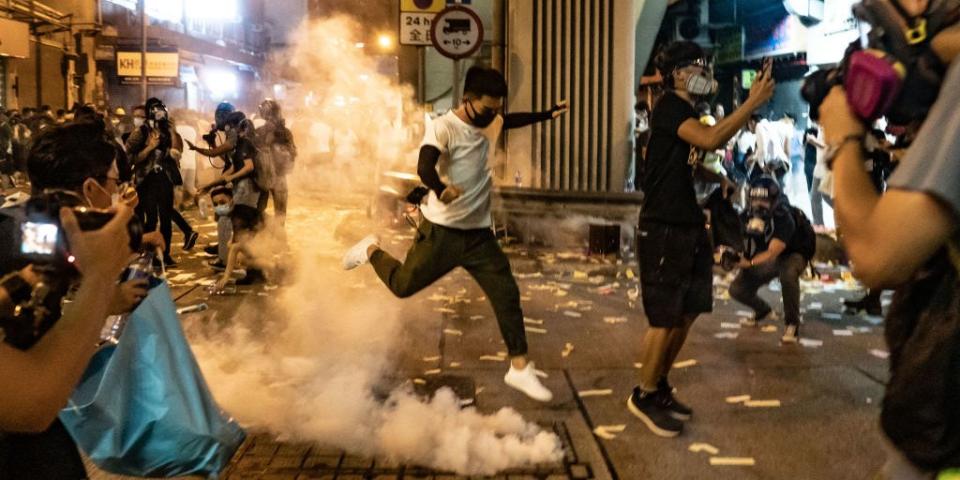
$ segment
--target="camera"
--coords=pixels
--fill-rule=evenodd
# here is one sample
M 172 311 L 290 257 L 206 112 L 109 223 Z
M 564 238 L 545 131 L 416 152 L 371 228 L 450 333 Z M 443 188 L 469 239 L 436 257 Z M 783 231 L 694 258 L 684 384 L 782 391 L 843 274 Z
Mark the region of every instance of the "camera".
M 60 223 L 60 211 L 62 207 L 72 208 L 81 230 L 87 231 L 100 229 L 113 218 L 114 213 L 80 206 L 84 201 L 75 193 L 55 190 L 33 197 L 22 205 L 0 210 L 0 216 L 5 216 L 3 234 L 13 241 L 1 243 L 7 247 L 0 250 L 0 264 L 6 272 L 32 265 L 40 280 L 31 291 L 29 300 L 16 305 L 12 316 L 0 317 L 0 327 L 3 331 L 3 341 L 19 349 L 27 349 L 37 342 L 60 318 L 62 298 L 66 295 L 79 273 L 75 266 L 65 234 Z M 143 226 L 139 218 L 133 217 L 127 225 L 131 250 L 139 252 L 142 242 Z
M 801 95 L 810 105 L 810 117 L 819 121 L 819 107 L 834 86 L 841 85 L 845 87 L 848 103 L 854 113 L 867 123 L 885 116 L 891 124 L 904 126 L 924 118 L 937 98 L 946 68 L 931 47 L 931 41 L 939 32 L 960 20 L 960 3 L 956 0 L 943 0 L 931 1 L 926 12 L 918 17 L 910 17 L 897 1 L 864 0 L 853 6 L 853 12 L 857 19 L 870 25 L 871 29 L 865 36 L 849 45 L 838 68 L 816 71 L 806 78 L 801 89 Z
M 15 221 L 13 251 L 0 252 L 0 258 L 4 264 L 15 263 L 31 263 L 43 270 L 69 274 L 76 273 L 65 234 L 60 224 L 60 211 L 62 207 L 72 208 L 81 230 L 87 231 L 100 229 L 114 217 L 113 212 L 80 206 L 83 202 L 79 196 L 71 192 L 63 191 L 47 191 L 40 195 L 32 197 L 24 205 L 3 210 L 0 214 L 10 217 Z M 132 251 L 139 251 L 142 243 L 143 225 L 140 219 L 135 216 L 130 221 L 127 226 Z
M 728 272 L 734 270 L 739 263 L 742 257 L 741 253 L 731 247 L 724 245 L 720 245 L 714 255 L 715 264 L 719 264 L 723 270 Z

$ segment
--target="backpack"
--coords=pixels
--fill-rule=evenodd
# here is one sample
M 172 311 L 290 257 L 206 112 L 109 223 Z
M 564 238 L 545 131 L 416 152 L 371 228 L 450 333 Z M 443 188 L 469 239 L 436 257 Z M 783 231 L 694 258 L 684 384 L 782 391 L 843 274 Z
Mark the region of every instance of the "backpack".
M 808 261 L 814 257 L 816 250 L 816 234 L 810 221 L 802 210 L 794 206 L 790 207 L 796 227 L 795 237 L 792 242 L 796 252 L 801 254 Z

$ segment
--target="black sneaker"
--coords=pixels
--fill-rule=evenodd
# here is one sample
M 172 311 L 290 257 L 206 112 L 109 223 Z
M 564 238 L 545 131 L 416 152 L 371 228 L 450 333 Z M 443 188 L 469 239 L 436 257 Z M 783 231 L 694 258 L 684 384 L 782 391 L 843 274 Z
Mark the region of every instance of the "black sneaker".
M 177 267 L 178 263 L 170 256 L 168 255 L 164 257 L 164 263 L 165 267 L 170 268 Z
M 666 379 L 662 379 L 658 384 L 657 394 L 661 406 L 666 409 L 673 418 L 684 421 L 689 420 L 692 416 L 693 410 L 688 406 L 682 403 L 675 398 L 673 394 L 673 388 Z
M 197 242 L 199 238 L 199 234 L 196 232 L 192 232 L 185 237 L 183 248 L 184 251 L 189 251 L 193 249 Z
M 217 256 L 219 253 L 219 248 L 218 244 L 212 244 L 205 247 L 204 248 L 204 253 L 208 254 L 209 255 Z
M 872 297 L 869 295 L 862 299 L 854 301 L 855 300 L 845 300 L 844 304 L 847 310 L 854 314 L 864 311 L 869 315 L 874 316 L 882 316 L 882 307 L 879 297 Z
M 635 387 L 633 392 L 627 401 L 627 406 L 631 413 L 638 417 L 655 435 L 668 438 L 675 437 L 681 433 L 683 429 L 683 423 L 679 420 L 673 418 L 668 410 L 661 406 L 657 392 L 643 392 L 639 387 Z
M 215 259 L 215 260 L 207 262 L 208 266 L 209 266 L 215 270 L 220 272 L 225 271 L 226 267 L 226 265 L 218 259 Z

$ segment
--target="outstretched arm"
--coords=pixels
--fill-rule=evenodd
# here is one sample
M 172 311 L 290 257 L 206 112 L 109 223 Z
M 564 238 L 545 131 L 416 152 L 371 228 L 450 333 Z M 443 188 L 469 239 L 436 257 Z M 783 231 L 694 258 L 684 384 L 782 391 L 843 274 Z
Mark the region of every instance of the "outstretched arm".
M 555 105 L 549 110 L 541 112 L 522 112 L 507 114 L 504 118 L 504 129 L 513 129 L 520 128 L 555 118 L 567 112 L 568 108 L 566 101 L 562 101 Z

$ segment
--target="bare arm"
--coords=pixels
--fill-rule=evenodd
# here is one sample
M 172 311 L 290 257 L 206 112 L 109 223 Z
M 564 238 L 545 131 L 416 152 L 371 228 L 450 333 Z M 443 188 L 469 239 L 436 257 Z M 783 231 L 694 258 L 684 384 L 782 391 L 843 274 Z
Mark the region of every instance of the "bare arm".
M 776 238 L 771 240 L 767 250 L 758 254 L 749 261 L 751 266 L 756 266 L 771 261 L 775 261 L 786 248 L 786 244 L 781 240 Z
M 852 261 L 855 275 L 871 288 L 902 284 L 935 253 L 955 233 L 957 222 L 950 209 L 929 194 L 895 189 L 881 196 L 876 191 L 864 167 L 864 158 L 861 147 L 852 142 L 845 142 L 834 159 L 835 193 L 835 211 L 838 223 L 843 228 L 843 242 Z M 848 135 L 864 135 L 865 129 L 848 109 L 843 89 L 835 86 L 820 109 L 828 144 L 837 145 Z
M 243 166 L 238 170 L 234 169 L 233 173 L 226 175 L 223 177 L 226 182 L 232 182 L 240 178 L 242 178 L 254 171 L 254 165 L 252 159 L 246 158 L 243 162 Z
M 0 344 L 0 377 L 5 387 L 0 396 L 0 430 L 11 431 L 38 432 L 45 430 L 55 418 L 71 394 L 95 351 L 95 346 L 113 298 L 103 292 L 111 292 L 129 254 L 126 225 L 132 215 L 130 208 L 120 207 L 117 214 L 109 224 L 99 231 L 81 234 L 75 217 L 64 215 L 63 224 L 82 270 L 83 278 L 73 302 L 58 322 L 30 350 L 22 351 L 5 344 Z

